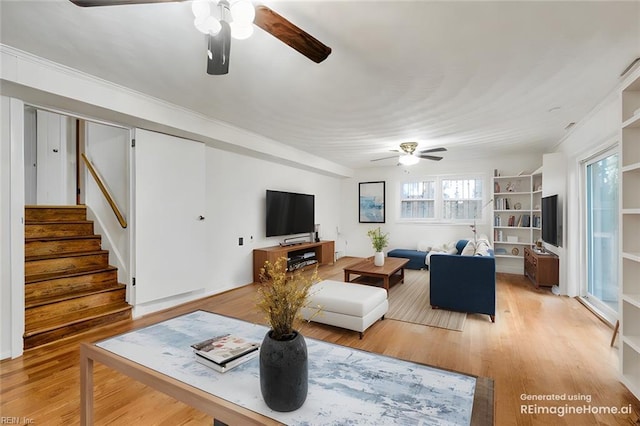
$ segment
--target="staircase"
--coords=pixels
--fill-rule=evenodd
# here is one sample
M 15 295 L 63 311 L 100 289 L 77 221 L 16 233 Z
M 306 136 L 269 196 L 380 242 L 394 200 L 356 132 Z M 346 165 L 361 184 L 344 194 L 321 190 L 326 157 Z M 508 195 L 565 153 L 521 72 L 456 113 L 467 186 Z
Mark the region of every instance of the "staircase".
M 86 206 L 25 206 L 25 323 L 24 348 L 28 349 L 86 331 L 98 326 L 131 318 L 131 306 L 126 303 L 126 286 L 117 282 L 117 268 L 108 265 L 108 251 L 101 249 L 101 236 L 93 234 L 93 222 L 86 220 Z

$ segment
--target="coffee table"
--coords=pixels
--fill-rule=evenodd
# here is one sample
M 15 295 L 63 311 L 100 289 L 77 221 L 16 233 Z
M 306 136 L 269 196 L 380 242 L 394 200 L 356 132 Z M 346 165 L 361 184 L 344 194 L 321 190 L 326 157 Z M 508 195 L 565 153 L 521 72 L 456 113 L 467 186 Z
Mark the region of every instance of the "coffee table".
M 225 373 L 219 373 L 195 361 L 190 344 L 223 333 L 230 333 L 260 342 L 268 330 L 263 326 L 203 311 L 196 311 L 93 344 L 82 343 L 80 349 L 81 379 L 81 425 L 93 425 L 93 362 L 99 362 L 214 417 L 216 424 L 242 425 L 267 424 L 373 424 L 377 425 L 434 424 L 461 424 L 482 425 L 493 424 L 494 409 L 493 380 L 485 377 L 477 377 L 306 338 L 309 356 L 309 393 L 303 407 L 287 414 L 275 412 L 267 407 L 260 394 L 258 359 L 251 360 Z M 100 388 L 109 387 L 109 383 L 101 383 Z
M 368 258 L 344 268 L 344 281 L 362 284 L 377 285 L 382 281 L 383 286 L 388 292 L 391 285 L 400 282 L 404 282 L 404 268 L 410 259 L 400 258 L 386 257 L 383 266 L 375 266 L 373 262 L 373 258 Z M 351 281 L 351 274 L 359 276 Z

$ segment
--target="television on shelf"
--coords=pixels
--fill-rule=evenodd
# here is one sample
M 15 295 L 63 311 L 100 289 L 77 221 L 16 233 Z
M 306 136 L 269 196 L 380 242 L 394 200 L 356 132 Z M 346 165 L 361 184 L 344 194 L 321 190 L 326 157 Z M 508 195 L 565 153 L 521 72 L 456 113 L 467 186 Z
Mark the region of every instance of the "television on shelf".
M 559 241 L 561 222 L 559 217 L 558 202 L 558 194 L 554 195 L 548 196 L 542 198 L 542 239 L 544 242 L 557 247 L 560 245 Z
M 271 190 L 266 190 L 266 237 L 292 235 L 313 232 L 315 227 L 315 199 L 314 195 Z

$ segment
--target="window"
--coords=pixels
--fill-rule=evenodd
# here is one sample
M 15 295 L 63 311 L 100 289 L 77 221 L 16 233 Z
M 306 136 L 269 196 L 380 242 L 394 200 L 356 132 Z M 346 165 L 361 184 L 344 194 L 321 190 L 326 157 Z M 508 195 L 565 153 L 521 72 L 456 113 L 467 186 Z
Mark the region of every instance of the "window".
M 431 219 L 435 218 L 435 204 L 436 180 L 426 180 L 424 181 L 403 183 L 401 186 L 401 212 L 400 217 L 404 219 Z
M 484 193 L 484 178 L 476 176 L 470 177 L 434 177 L 401 183 L 400 192 L 400 210 L 399 217 L 401 221 L 452 221 L 469 222 L 476 218 L 481 218 Z
M 483 183 L 481 179 L 442 179 L 442 195 L 443 201 L 442 218 L 450 220 L 472 220 L 478 216 L 482 216 L 481 212 L 483 196 Z
M 617 318 L 618 307 L 619 277 L 618 251 L 619 245 L 619 161 L 617 153 L 614 148 L 599 156 L 587 160 L 584 164 L 583 172 L 586 194 L 585 218 L 586 222 L 586 261 L 584 262 L 586 270 L 586 291 L 587 301 L 603 314 L 613 324 Z

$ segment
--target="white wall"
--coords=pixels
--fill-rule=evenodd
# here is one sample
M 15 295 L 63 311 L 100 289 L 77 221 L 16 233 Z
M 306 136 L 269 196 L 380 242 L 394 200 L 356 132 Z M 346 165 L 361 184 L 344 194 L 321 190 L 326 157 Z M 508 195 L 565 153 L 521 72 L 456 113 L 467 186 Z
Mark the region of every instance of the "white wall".
M 579 296 L 585 279 L 585 242 L 583 237 L 584 227 L 581 216 L 581 209 L 584 204 L 583 187 L 581 181 L 581 162 L 595 154 L 619 142 L 619 132 L 621 121 L 621 102 L 618 88 L 605 99 L 586 117 L 575 126 L 567 137 L 562 140 L 555 151 L 563 154 L 565 159 L 566 183 L 566 197 L 564 205 L 565 222 L 564 241 L 561 256 L 561 293 L 571 296 Z
M 459 161 L 444 159 L 439 162 L 423 160 L 418 165 L 406 167 L 395 166 L 357 170 L 355 177 L 342 180 L 341 223 L 339 245 L 335 248 L 345 255 L 358 256 L 371 256 L 374 251 L 366 234 L 369 229 L 375 228 L 379 224 L 363 224 L 358 222 L 358 191 L 360 182 L 375 181 L 386 181 L 386 223 L 380 225 L 383 231 L 389 233 L 390 241 L 388 249 L 399 248 L 416 249 L 419 241 L 425 241 L 432 245 L 452 242 L 462 238 L 471 238 L 473 234 L 468 224 L 453 225 L 448 223 L 436 224 L 398 223 L 399 188 L 401 182 L 436 175 L 483 175 L 485 180 L 485 203 L 492 198 L 493 186 L 492 180 L 494 169 L 499 169 L 503 176 L 514 175 L 522 171 L 529 173 L 539 168 L 542 163 L 542 154 L 538 156 L 506 156 L 501 158 L 481 159 L 474 161 Z M 488 205 L 484 210 L 484 217 L 477 221 L 478 233 L 491 237 L 492 206 Z
M 215 292 L 247 284 L 253 281 L 252 270 L 253 261 L 252 249 L 276 245 L 285 237 L 266 238 L 265 219 L 265 194 L 267 189 L 304 193 L 315 195 L 315 222 L 321 225 L 321 239 L 336 240 L 335 228 L 339 225 L 341 206 L 341 183 L 340 179 L 208 147 L 206 153 L 207 232 L 209 241 L 207 280 L 209 291 Z M 238 240 L 241 236 L 244 240 L 244 245 L 239 247 Z
M 130 147 L 130 131 L 126 129 L 92 122 L 86 122 L 86 155 L 99 173 L 121 212 L 127 221 L 131 223 L 130 194 L 130 161 L 129 157 Z M 102 248 L 109 251 L 109 260 L 110 264 L 118 267 L 118 278 L 121 283 L 130 283 L 130 274 L 129 261 L 130 257 L 129 228 L 123 229 L 94 179 L 86 169 L 86 165 L 82 161 L 82 167 L 85 171 L 84 196 L 84 202 L 88 207 L 88 219 L 94 220 L 95 232 L 102 236 Z
M 9 98 L 1 97 L 0 112 L 1 116 L 0 135 L 0 314 L 0 357 L 4 359 L 10 356 L 11 339 L 11 241 L 10 203 L 11 203 L 10 191 L 11 175 L 10 111 Z
M 553 246 L 544 242 L 545 249 L 559 256 L 559 288 L 561 294 L 567 294 L 567 240 L 566 236 L 567 210 L 567 192 L 566 188 L 567 176 L 567 161 L 563 152 L 557 152 L 543 155 L 543 166 L 542 175 L 543 191 L 542 196 L 558 195 L 558 204 L 559 214 L 561 215 L 560 222 L 562 226 L 559 236 L 559 246 Z
M 23 153 L 24 105 L 18 100 L 2 96 L 0 100 L 0 242 L 0 358 L 16 357 L 22 354 L 22 336 L 24 329 L 24 227 L 23 223 L 24 211 L 24 157 Z

